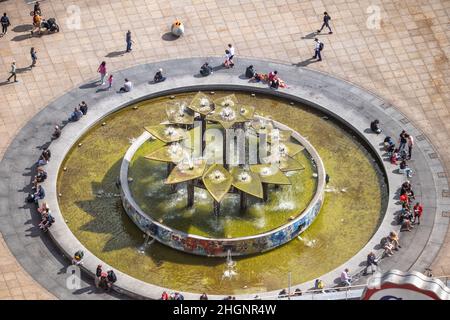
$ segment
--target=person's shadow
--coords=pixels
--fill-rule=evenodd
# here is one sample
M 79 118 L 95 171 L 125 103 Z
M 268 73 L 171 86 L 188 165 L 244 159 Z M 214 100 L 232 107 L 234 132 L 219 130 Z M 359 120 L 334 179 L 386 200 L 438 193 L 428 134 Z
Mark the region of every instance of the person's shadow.
M 303 61 L 296 63 L 291 64 L 298 67 L 305 67 L 309 65 L 310 64 L 318 62 L 319 61 L 314 58 L 311 58 L 307 59 Z
M 124 51 L 117 51 L 108 53 L 105 57 L 110 58 L 118 57 L 119 56 L 123 56 L 126 52 L 126 50 L 122 50 Z
M 316 37 L 317 33 L 315 32 L 316 31 L 312 32 L 300 38 L 303 39 L 314 39 Z

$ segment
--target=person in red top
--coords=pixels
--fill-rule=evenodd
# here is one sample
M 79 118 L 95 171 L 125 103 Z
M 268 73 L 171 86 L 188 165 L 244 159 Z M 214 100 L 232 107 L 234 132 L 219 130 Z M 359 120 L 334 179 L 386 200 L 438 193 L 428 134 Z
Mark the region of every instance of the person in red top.
M 399 199 L 401 203 L 408 203 L 409 201 L 408 196 L 405 194 L 404 194 L 400 196 L 400 199 Z
M 396 165 L 397 165 L 398 157 L 398 149 L 395 149 L 390 159 L 391 164 Z
M 161 299 L 162 300 L 169 300 L 169 296 L 165 290 L 162 294 Z
M 414 218 L 413 223 L 415 223 L 417 217 L 417 224 L 420 225 L 420 219 L 422 215 L 423 209 L 422 205 L 418 202 L 417 202 L 413 208 L 414 214 Z

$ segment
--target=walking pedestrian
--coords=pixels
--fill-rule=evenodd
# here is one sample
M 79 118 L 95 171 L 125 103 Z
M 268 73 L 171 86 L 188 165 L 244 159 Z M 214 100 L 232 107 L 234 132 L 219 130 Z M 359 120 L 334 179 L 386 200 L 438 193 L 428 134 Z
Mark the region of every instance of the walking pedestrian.
M 10 70 L 11 75 L 8 77 L 7 81 L 10 82 L 10 80 L 13 76 L 14 78 L 14 82 L 18 82 L 16 78 L 16 64 L 14 60 L 11 65 L 11 72 Z
M 317 33 L 320 33 L 324 27 L 327 27 L 329 30 L 329 34 L 331 34 L 333 33 L 329 24 L 329 22 L 331 19 L 327 12 L 324 12 L 323 23 L 321 28 L 317 30 Z
M 101 85 L 104 85 L 105 83 L 105 79 L 107 72 L 106 67 L 106 63 L 107 62 L 103 61 L 98 68 L 98 70 L 96 70 L 100 73 L 101 77 L 100 79 Z
M 233 44 L 228 44 L 228 49 L 230 53 L 230 60 L 232 60 L 234 58 L 235 54 L 235 48 L 231 45 Z
M 414 143 L 414 137 L 413 139 L 412 135 L 408 134 L 406 136 L 407 140 L 408 150 L 408 155 L 407 160 L 411 160 L 412 151 Z
M 37 59 L 37 55 L 36 51 L 33 46 L 30 50 L 30 52 L 32 63 L 30 66 L 30 68 L 32 68 L 36 65 Z
M 233 64 L 231 52 L 227 49 L 226 51 L 225 49 L 225 60 L 224 65 L 226 68 L 230 68 L 234 67 L 234 62 Z
M 11 25 L 10 22 L 10 21 L 6 13 L 4 13 L 0 20 L 2 27 L 2 35 L 6 35 L 7 33 L 7 28 Z
M 111 75 L 113 74 L 109 75 L 107 82 L 108 82 L 108 89 L 109 91 L 112 87 L 113 79 L 113 75 Z
M 347 286 L 351 286 L 352 279 L 350 275 L 349 274 L 349 270 L 347 267 L 341 274 L 340 278 L 342 285 Z
M 126 34 L 126 52 L 128 52 L 132 51 L 132 45 L 134 42 L 131 37 L 131 32 L 129 29 Z
M 34 8 L 33 13 L 36 14 L 40 15 L 41 17 L 42 13 L 41 15 L 41 10 L 39 1 L 36 1 L 35 5 L 34 3 Z
M 322 42 L 320 42 L 318 38 L 315 38 L 315 46 L 314 50 L 315 54 L 314 53 L 313 59 L 319 59 L 316 61 L 320 61 L 322 60 L 321 53 L 322 49 L 323 51 L 324 46 Z
M 33 20 L 33 27 L 34 27 L 31 32 L 32 37 L 33 35 L 37 28 L 37 30 L 39 35 L 41 35 L 41 28 L 42 18 L 39 13 L 34 13 Z
M 367 274 L 368 269 L 370 266 L 372 274 L 376 271 L 376 269 L 378 266 L 378 262 L 374 253 L 375 252 L 370 252 L 367 257 L 366 266 L 365 271 L 364 269 L 364 274 Z

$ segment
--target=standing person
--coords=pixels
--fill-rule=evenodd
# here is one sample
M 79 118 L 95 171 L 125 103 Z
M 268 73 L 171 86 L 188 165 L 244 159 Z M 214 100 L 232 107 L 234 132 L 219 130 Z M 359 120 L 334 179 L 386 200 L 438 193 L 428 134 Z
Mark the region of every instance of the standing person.
M 113 75 L 111 75 L 113 74 L 109 75 L 107 82 L 108 82 L 108 89 L 109 91 L 112 87 L 113 79 Z
M 321 28 L 317 30 L 317 33 L 320 33 L 324 27 L 327 27 L 329 30 L 329 34 L 331 34 L 333 33 L 329 24 L 329 22 L 331 19 L 327 12 L 324 12 L 323 23 Z
M 225 59 L 224 66 L 227 68 L 234 67 L 234 62 L 233 64 L 231 52 L 227 49 L 226 51 L 225 49 Z
M 321 51 L 322 51 L 324 46 L 322 42 L 320 42 L 318 38 L 315 38 L 315 43 L 314 54 L 313 59 L 318 59 L 318 61 L 320 61 L 322 60 L 321 55 Z
M 378 267 L 378 263 L 375 255 L 374 252 L 370 252 L 367 257 L 366 263 L 366 267 L 364 273 L 367 274 L 368 269 L 370 266 L 373 275 L 375 269 L 375 272 L 377 267 Z M 375 267 L 375 268 L 373 267 L 374 265 Z
M 349 274 L 349 270 L 347 267 L 341 274 L 340 281 L 341 279 L 342 284 L 344 284 L 346 286 L 351 286 L 351 282 L 352 280 L 350 275 Z
M 406 136 L 407 140 L 408 150 L 408 155 L 407 160 L 409 160 L 411 159 L 412 151 L 414 143 L 414 137 L 413 139 L 412 135 L 408 134 Z
M 235 48 L 231 45 L 233 44 L 228 44 L 228 49 L 230 53 L 230 60 L 232 60 L 234 58 L 235 54 Z
M 106 291 L 109 290 L 108 280 L 107 278 L 108 274 L 105 272 L 101 272 L 101 273 L 98 286 Z
M 402 130 L 399 137 L 399 147 L 398 149 L 400 154 L 402 150 L 403 150 L 406 145 L 407 141 L 407 134 L 405 130 Z
M 423 209 L 422 205 L 418 202 L 417 202 L 413 208 L 414 213 L 414 217 L 413 222 L 415 224 L 417 218 L 417 224 L 420 225 L 420 219 L 422 215 Z
M 0 20 L 2 27 L 2 34 L 5 35 L 7 34 L 7 29 L 9 25 L 10 27 L 10 21 L 6 13 L 4 13 Z
M 101 76 L 100 83 L 101 81 L 101 85 L 104 85 L 105 83 L 105 79 L 107 72 L 106 67 L 106 63 L 107 62 L 103 61 L 102 62 L 99 66 L 97 72 L 99 72 Z
M 14 60 L 11 65 L 11 72 L 10 70 L 11 75 L 8 77 L 7 81 L 10 82 L 10 80 L 13 76 L 14 78 L 14 82 L 18 82 L 16 78 L 16 64 Z
M 96 271 L 95 281 L 95 285 L 98 289 L 99 286 L 100 278 L 102 274 L 102 265 L 98 265 Z
M 36 28 L 37 28 L 38 34 L 41 35 L 41 27 L 42 19 L 39 13 L 34 13 L 33 20 L 33 24 L 34 28 L 31 32 L 31 35 L 33 35 Z
M 40 4 L 39 1 L 35 1 L 37 2 L 35 3 L 33 13 L 35 14 L 42 15 L 41 12 Z
M 131 32 L 129 29 L 126 34 L 126 52 L 128 52 L 132 51 L 132 45 L 134 42 L 131 37 Z
M 32 68 L 36 65 L 37 59 L 37 55 L 36 51 L 33 46 L 30 50 L 30 52 L 32 63 L 30 66 L 30 68 Z

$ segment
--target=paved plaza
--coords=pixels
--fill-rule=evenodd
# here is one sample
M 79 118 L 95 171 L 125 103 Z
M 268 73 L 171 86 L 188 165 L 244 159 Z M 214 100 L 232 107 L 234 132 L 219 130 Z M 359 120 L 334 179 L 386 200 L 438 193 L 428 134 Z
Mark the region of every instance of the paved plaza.
M 447 179 L 450 166 L 450 85 L 449 41 L 450 1 L 441 0 L 381 1 L 333 0 L 323 1 L 271 0 L 225 0 L 221 1 L 173 0 L 154 0 L 126 1 L 116 0 L 76 1 L 77 7 L 69 7 L 74 3 L 63 0 L 46 0 L 41 5 L 44 17 L 56 17 L 61 29 L 60 33 L 30 37 L 32 6 L 21 0 L 8 0 L 0 3 L 0 13 L 7 12 L 12 24 L 7 33 L 0 41 L 0 158 L 21 128 L 42 109 L 63 94 L 87 81 L 97 78 L 97 67 L 102 60 L 106 61 L 110 72 L 146 63 L 179 58 L 221 56 L 227 43 L 233 43 L 238 57 L 267 60 L 303 68 L 311 68 L 351 82 L 378 95 L 401 111 L 416 127 L 423 131 L 435 148 L 447 170 L 440 175 Z M 0 299 L 51 299 L 54 297 L 22 270 L 0 235 Z M 314 31 L 320 28 L 323 11 L 330 12 L 333 34 L 329 35 L 326 29 L 317 37 L 325 44 L 322 62 L 311 61 L 314 45 Z M 431 267 L 436 275 L 450 275 L 450 235 L 448 234 L 438 257 Z M 182 38 L 175 40 L 167 35 L 170 24 L 177 18 L 184 22 L 187 32 Z M 18 67 L 18 83 L 5 83 L 13 59 Z M 132 31 L 135 42 L 132 53 L 125 53 L 125 34 L 128 29 Z M 29 51 L 32 46 L 37 50 L 38 60 L 36 67 L 31 70 L 27 68 L 31 63 Z M 448 190 L 444 197 L 450 197 Z

